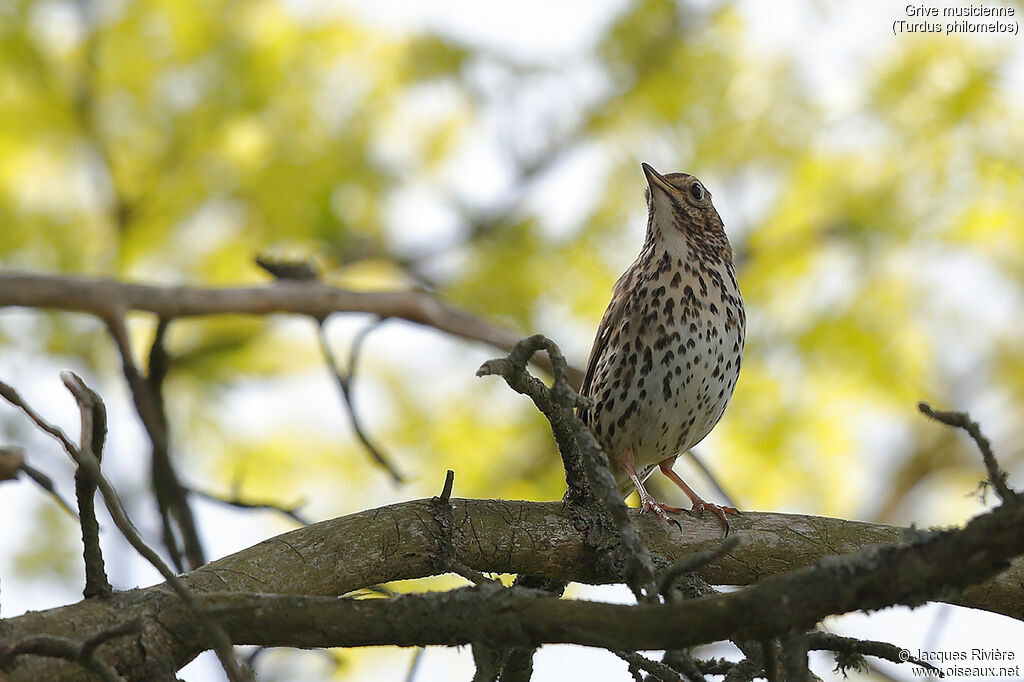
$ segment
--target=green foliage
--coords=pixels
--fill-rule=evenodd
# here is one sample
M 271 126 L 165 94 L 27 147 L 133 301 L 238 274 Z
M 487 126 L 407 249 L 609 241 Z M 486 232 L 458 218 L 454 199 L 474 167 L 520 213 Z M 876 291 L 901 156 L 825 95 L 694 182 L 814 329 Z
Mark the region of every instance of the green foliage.
M 355 288 L 395 289 L 426 281 L 447 299 L 490 319 L 558 339 L 580 367 L 613 283 L 639 248 L 643 232 L 641 159 L 696 173 L 708 182 L 734 241 L 750 321 L 746 357 L 733 404 L 702 454 L 743 506 L 868 515 L 907 522 L 906 496 L 930 484 L 944 495 L 981 473 L 978 463 L 963 444 L 939 447 L 912 408 L 918 399 L 957 409 L 998 402 L 994 414 L 1019 415 L 1024 409 L 1024 340 L 1018 308 L 1024 282 L 1024 113 L 1003 85 L 1012 54 L 1005 49 L 952 37 L 907 39 L 864 64 L 851 106 L 830 110 L 791 57 L 761 54 L 751 44 L 752 27 L 733 4 L 692 7 L 662 0 L 640 0 L 624 8 L 580 58 L 597 70 L 604 85 L 530 128 L 539 88 L 571 83 L 581 60 L 518 60 L 432 32 L 395 33 L 340 14 L 301 16 L 279 2 L 120 2 L 81 33 L 62 37 L 41 28 L 47 3 L 21 0 L 0 20 L 0 264 L 9 267 L 212 285 L 260 281 L 250 257 L 266 249 L 318 256 L 328 265 L 330 281 Z M 367 365 L 358 379 L 374 407 L 367 426 L 414 481 L 392 489 L 349 434 L 333 424 L 314 434 L 284 423 L 248 438 L 244 417 L 218 420 L 215 409 L 241 382 L 302 376 L 321 367 L 312 332 L 269 320 L 218 318 L 173 323 L 168 344 L 174 360 L 168 385 L 174 433 L 222 489 L 241 474 L 254 495 L 327 497 L 333 514 L 393 499 L 436 494 L 446 468 L 453 468 L 461 494 L 554 499 L 564 483 L 543 419 L 499 385 L 472 378 L 477 363 L 494 350 L 433 354 L 412 343 Z M 116 372 L 101 328 L 48 313 L 31 342 L 39 352 L 81 357 L 100 373 Z M 452 224 L 446 233 L 407 246 L 423 227 L 394 219 L 396 196 L 411 183 L 428 189 Z M 477 192 L 500 182 L 464 159 L 501 139 L 497 162 L 510 177 L 499 192 Z M 937 504 L 912 510 L 919 522 L 946 523 L 962 510 Z M 956 298 L 947 273 L 968 269 L 962 286 L 980 300 Z M 878 422 L 890 437 L 888 454 L 868 452 Z M 30 567 L 65 550 L 50 542 L 33 550 Z M 143 349 L 153 333 L 150 322 L 136 322 L 132 337 Z M 1020 424 L 1009 423 L 995 444 L 1020 442 Z M 566 225 L 551 218 L 565 204 L 577 209 Z M 27 343 L 4 333 L 2 345 Z

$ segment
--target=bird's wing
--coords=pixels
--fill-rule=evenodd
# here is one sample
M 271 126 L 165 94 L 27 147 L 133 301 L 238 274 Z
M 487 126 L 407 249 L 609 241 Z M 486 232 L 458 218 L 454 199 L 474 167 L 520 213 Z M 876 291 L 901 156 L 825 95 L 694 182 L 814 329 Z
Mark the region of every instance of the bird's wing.
M 628 306 L 628 292 L 631 288 L 632 274 L 631 270 L 625 273 L 618 281 L 614 287 L 612 299 L 602 318 L 597 331 L 580 391 L 581 397 L 596 398 L 591 392 L 594 379 L 601 358 L 605 353 L 614 334 Z M 588 409 L 580 408 L 577 415 L 587 424 Z

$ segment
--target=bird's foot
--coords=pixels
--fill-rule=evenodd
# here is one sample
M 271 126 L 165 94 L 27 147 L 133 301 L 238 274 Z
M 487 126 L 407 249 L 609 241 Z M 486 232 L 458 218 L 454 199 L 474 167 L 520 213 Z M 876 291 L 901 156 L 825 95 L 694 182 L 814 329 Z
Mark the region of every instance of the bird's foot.
M 650 511 L 654 513 L 668 524 L 675 524 L 681 531 L 681 524 L 675 519 L 671 518 L 668 513 L 679 514 L 684 512 L 685 510 L 662 503 L 650 497 L 644 496 L 640 509 L 640 514 Z
M 705 511 L 709 511 L 715 514 L 719 519 L 723 527 L 726 536 L 728 536 L 730 528 L 726 514 L 731 514 L 740 515 L 740 513 L 736 508 L 707 502 L 699 498 L 693 501 L 693 505 L 689 512 L 692 515 L 696 515 L 703 517 Z

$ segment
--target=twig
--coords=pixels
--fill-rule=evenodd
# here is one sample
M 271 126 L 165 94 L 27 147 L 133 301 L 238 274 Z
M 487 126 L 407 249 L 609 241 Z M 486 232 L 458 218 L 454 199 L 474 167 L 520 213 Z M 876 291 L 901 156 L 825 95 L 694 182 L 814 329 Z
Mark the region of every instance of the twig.
M 79 644 L 68 638 L 51 635 L 35 635 L 21 640 L 0 651 L 0 670 L 9 668 L 17 656 L 29 654 L 59 658 L 77 663 L 98 675 L 105 682 L 125 682 L 114 667 L 94 655 L 97 648 L 104 643 L 118 637 L 139 632 L 141 628 L 141 621 L 137 618 L 125 623 L 100 631 Z
M 661 682 L 687 682 L 674 669 L 663 663 L 649 659 L 635 652 L 623 651 L 612 651 L 616 656 L 628 663 L 631 669 L 636 668 L 648 672 L 654 680 Z
M 56 489 L 54 484 L 51 478 L 42 472 L 24 462 L 20 468 L 27 476 L 41 488 L 51 495 L 59 506 L 70 515 L 77 520 L 78 515 Z
M 706 675 L 724 676 L 728 674 L 730 670 L 737 665 L 737 663 L 724 658 L 703 660 L 701 659 L 694 659 L 695 664 L 700 671 Z
M 0 396 L 16 407 L 22 410 L 38 428 L 56 439 L 69 454 L 78 449 L 61 428 L 50 424 L 35 411 L 20 395 L 14 388 L 4 382 L 0 381 Z
M 965 412 L 933 410 L 927 403 L 922 402 L 917 405 L 921 413 L 930 418 L 950 426 L 965 430 L 974 441 L 981 453 L 987 472 L 989 481 L 1004 504 L 1016 504 L 1020 503 L 1018 496 L 1007 484 L 1007 473 L 1001 469 L 991 449 L 989 441 L 982 433 L 978 424 L 970 419 L 969 415 Z
M 157 326 L 150 357 L 156 359 L 157 372 L 146 378 L 137 367 L 122 312 L 105 318 L 108 330 L 122 358 L 122 368 L 132 396 L 134 405 L 152 444 L 152 485 L 161 515 L 164 543 L 178 571 L 185 569 L 183 559 L 187 560 L 190 567 L 195 568 L 205 563 L 205 555 L 187 497 L 187 491 L 179 480 L 170 457 L 169 438 L 160 385 L 166 370 L 163 340 L 170 318 L 162 317 Z M 176 531 L 180 535 L 182 544 L 179 548 Z
M 361 423 L 356 407 L 352 389 L 361 347 L 368 334 L 379 326 L 384 321 L 379 319 L 363 327 L 356 335 L 351 344 L 347 374 L 341 371 L 327 340 L 324 319 L 317 319 L 317 334 L 323 355 L 335 379 L 350 419 L 350 423 L 358 439 L 375 462 L 387 471 L 395 483 L 404 483 L 404 478 L 390 461 L 368 437 Z
M 99 528 L 95 511 L 95 498 L 97 483 L 89 470 L 79 465 L 74 474 L 76 496 L 78 504 L 83 544 L 83 553 L 85 569 L 85 584 L 82 595 L 86 598 L 109 598 L 113 591 L 107 576 L 99 540 Z M 106 409 L 99 397 L 90 389 L 82 384 L 81 396 L 76 396 L 80 406 L 81 426 L 79 452 L 92 452 L 99 466 L 106 437 Z
M 24 449 L 18 446 L 0 446 L 0 482 L 8 480 L 15 480 L 22 469 L 24 465 Z
M 849 659 L 850 655 L 862 656 L 866 655 L 896 663 L 910 663 L 937 673 L 939 677 L 943 676 L 941 670 L 931 664 L 916 657 L 910 656 L 908 651 L 892 644 L 880 641 L 863 640 L 820 631 L 813 631 L 806 635 L 807 646 L 808 650 L 824 650 L 836 652 L 837 671 L 855 665 L 857 661 Z
M 733 536 L 723 540 L 717 548 L 694 553 L 682 558 L 662 575 L 658 583 L 659 593 L 664 596 L 668 595 L 672 584 L 678 576 L 695 571 L 739 547 L 739 539 Z
M 711 469 L 703 460 L 699 453 L 695 450 L 691 449 L 684 454 L 695 464 L 715 490 L 717 494 L 728 506 L 735 507 L 739 507 L 734 498 L 725 491 L 717 477 Z
M 707 682 L 704 673 L 698 665 L 697 660 L 693 657 L 688 649 L 681 649 L 671 650 L 665 651 L 661 662 L 667 666 L 680 673 L 687 682 Z
M 760 651 L 748 655 L 730 668 L 726 673 L 723 682 L 749 682 L 762 674 L 764 665 L 764 658 Z
M 414 682 L 425 651 L 425 647 L 416 647 L 407 672 L 404 682 Z
M 193 488 L 188 489 L 190 493 L 204 499 L 214 502 L 237 508 L 251 510 L 269 510 L 278 512 L 293 520 L 301 525 L 308 525 L 312 523 L 298 512 L 302 504 L 285 506 L 270 502 L 261 501 L 257 502 L 241 499 L 236 493 L 231 497 L 223 497 L 204 490 Z
M 456 550 L 455 534 L 457 531 L 453 515 L 453 508 L 450 501 L 454 482 L 454 471 L 449 469 L 446 473 L 441 495 L 430 499 L 430 505 L 439 531 L 437 538 L 436 560 L 440 569 L 453 572 L 467 579 L 475 585 L 499 582 L 489 578 L 469 567 L 459 560 Z
M 535 335 L 521 341 L 506 357 L 486 361 L 477 372 L 477 376 L 500 374 L 513 390 L 528 395 L 549 421 L 565 466 L 569 500 L 582 500 L 592 493 L 603 504 L 618 532 L 626 561 L 626 581 L 638 600 L 657 600 L 650 556 L 639 536 L 609 468 L 607 457 L 586 425 L 576 416 L 575 408 L 586 403 L 568 384 L 564 358 L 556 344 L 542 335 Z M 550 389 L 526 371 L 526 364 L 533 355 L 542 350 L 549 354 L 555 379 Z M 579 477 L 581 467 L 585 478 Z

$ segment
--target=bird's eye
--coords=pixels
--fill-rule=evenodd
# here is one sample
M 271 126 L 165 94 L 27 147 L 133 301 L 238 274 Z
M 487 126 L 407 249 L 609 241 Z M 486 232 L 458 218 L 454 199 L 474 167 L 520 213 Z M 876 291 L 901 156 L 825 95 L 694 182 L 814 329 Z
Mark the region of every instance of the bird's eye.
M 705 195 L 705 191 L 702 185 L 698 182 L 694 182 L 690 187 L 690 192 L 693 198 L 697 201 L 701 201 Z

